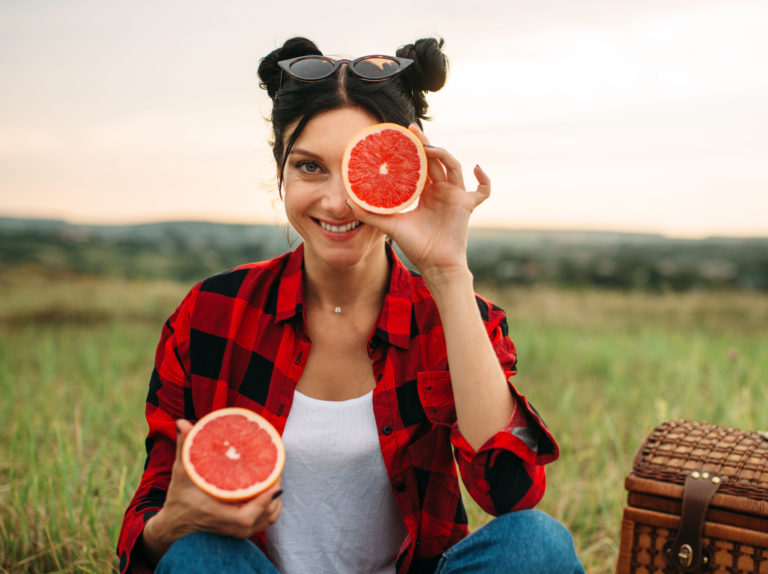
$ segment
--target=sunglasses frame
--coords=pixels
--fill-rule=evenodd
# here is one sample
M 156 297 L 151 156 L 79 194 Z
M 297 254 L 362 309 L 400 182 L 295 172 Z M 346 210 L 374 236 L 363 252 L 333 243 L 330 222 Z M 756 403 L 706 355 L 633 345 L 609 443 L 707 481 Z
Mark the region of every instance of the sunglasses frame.
M 346 64 L 350 72 L 357 77 L 367 81 L 382 81 L 393 77 L 400 73 L 414 61 L 411 59 L 385 55 L 371 55 L 363 56 L 353 59 L 336 59 L 320 55 L 307 55 L 279 61 L 278 65 L 286 74 L 295 79 L 306 82 L 319 81 L 327 78 L 335 74 L 343 64 Z M 382 77 L 371 77 L 360 73 L 354 68 L 358 63 L 374 58 L 382 58 L 398 63 L 400 67 L 392 73 Z M 295 63 L 304 60 L 320 60 L 334 64 L 328 73 L 320 77 L 308 79 L 295 74 L 291 70 L 291 66 Z

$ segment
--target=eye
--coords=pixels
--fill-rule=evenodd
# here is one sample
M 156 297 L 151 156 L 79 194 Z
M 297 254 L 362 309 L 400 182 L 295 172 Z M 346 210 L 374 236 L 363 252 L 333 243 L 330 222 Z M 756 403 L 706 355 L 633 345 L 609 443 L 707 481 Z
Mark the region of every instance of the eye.
M 321 173 L 322 171 L 321 167 L 315 162 L 310 160 L 301 160 L 295 163 L 295 167 L 300 171 L 306 174 L 312 175 Z

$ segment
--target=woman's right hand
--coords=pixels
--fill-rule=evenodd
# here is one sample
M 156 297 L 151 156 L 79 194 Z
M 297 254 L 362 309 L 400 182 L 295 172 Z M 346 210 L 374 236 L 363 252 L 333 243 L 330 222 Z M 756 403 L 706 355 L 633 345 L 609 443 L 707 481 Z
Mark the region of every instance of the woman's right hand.
M 254 498 L 240 503 L 223 502 L 202 491 L 189 477 L 184 467 L 181 454 L 183 442 L 192 428 L 192 424 L 185 420 L 177 420 L 178 435 L 175 461 L 165 502 L 161 510 L 148 521 L 142 533 L 143 548 L 148 558 L 157 561 L 174 542 L 185 535 L 197 531 L 203 531 L 240 539 L 248 538 L 256 533 L 264 530 L 276 521 L 281 511 L 280 490 L 280 480 L 266 491 Z

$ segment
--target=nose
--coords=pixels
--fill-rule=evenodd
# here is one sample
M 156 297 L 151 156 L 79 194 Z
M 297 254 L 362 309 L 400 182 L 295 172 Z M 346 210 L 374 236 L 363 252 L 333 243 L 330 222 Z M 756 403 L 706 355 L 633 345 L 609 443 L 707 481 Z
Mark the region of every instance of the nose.
M 326 200 L 327 208 L 330 214 L 339 219 L 348 218 L 352 212 L 347 203 L 347 194 L 343 179 L 339 172 L 330 179 L 326 196 Z

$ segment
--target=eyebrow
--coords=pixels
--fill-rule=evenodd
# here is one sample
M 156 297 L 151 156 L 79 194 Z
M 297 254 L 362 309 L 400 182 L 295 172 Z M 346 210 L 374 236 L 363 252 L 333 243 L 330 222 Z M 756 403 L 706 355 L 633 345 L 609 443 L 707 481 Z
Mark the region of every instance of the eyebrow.
M 298 155 L 309 157 L 315 159 L 322 159 L 321 156 L 308 150 L 301 148 L 297 148 L 295 147 L 290 150 L 289 156 Z

